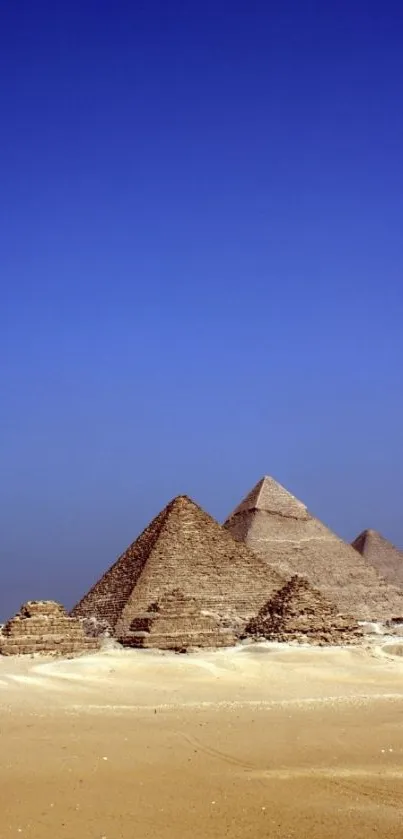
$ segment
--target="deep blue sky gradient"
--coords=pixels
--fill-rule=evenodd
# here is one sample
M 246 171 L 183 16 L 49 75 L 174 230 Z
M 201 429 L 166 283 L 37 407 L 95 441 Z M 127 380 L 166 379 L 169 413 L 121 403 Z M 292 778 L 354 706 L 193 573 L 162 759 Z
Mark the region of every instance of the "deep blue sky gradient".
M 403 546 L 402 272 L 403 268 L 403 8 L 396 2 L 184 2 L 5 0 L 0 7 L 0 269 L 1 291 L 0 332 L 1 373 L 0 618 L 9 616 L 27 597 L 55 597 L 70 606 L 174 494 L 188 493 L 220 520 L 263 473 L 273 474 L 346 539 L 370 525 Z

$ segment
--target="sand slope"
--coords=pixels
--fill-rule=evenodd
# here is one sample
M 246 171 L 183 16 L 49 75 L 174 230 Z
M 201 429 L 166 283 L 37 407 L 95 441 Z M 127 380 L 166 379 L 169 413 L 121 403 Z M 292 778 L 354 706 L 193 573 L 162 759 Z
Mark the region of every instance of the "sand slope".
M 294 648 L 265 645 L 186 656 L 137 651 L 112 651 L 69 661 L 0 659 L 1 762 L 0 777 L 0 835 L 38 839 L 143 839 L 147 837 L 207 839 L 211 837 L 327 839 L 379 836 L 402 837 L 403 808 L 403 657 L 388 657 L 379 650 Z

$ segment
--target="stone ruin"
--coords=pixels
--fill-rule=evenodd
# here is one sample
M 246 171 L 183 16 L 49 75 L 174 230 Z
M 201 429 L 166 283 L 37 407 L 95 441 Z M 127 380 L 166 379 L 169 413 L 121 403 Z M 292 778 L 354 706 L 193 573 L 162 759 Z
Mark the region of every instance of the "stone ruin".
M 234 633 L 224 620 L 213 613 L 204 610 L 196 598 L 185 594 L 177 588 L 170 592 L 166 593 L 156 601 L 150 604 L 144 612 L 133 619 L 129 627 L 129 631 L 120 639 L 124 645 L 133 647 L 166 649 L 182 652 L 201 646 L 214 648 L 233 645 L 235 641 Z
M 312 588 L 308 581 L 295 575 L 263 606 L 255 617 L 246 626 L 242 636 L 285 642 L 294 640 L 316 644 L 343 644 L 356 642 L 363 632 L 353 618 L 340 615 L 334 605 L 317 590 Z
M 8 621 L 4 626 L 0 634 L 0 654 L 5 655 L 31 654 L 38 653 L 46 654 L 71 655 L 89 651 L 93 651 L 99 648 L 99 642 L 96 638 L 86 636 L 81 620 L 68 616 L 63 606 L 53 601 L 28 601 L 21 608 L 17 615 Z

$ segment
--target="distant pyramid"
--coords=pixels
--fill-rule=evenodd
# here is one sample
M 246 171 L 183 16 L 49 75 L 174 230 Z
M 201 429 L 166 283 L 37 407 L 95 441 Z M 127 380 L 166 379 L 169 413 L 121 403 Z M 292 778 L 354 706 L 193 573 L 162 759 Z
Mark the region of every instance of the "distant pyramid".
M 297 573 L 303 577 L 335 603 L 340 612 L 362 619 L 385 619 L 403 615 L 403 592 L 386 582 L 369 563 L 318 520 L 311 515 L 304 504 L 292 495 L 272 478 L 264 477 L 235 509 L 223 525 L 237 539 L 245 543 L 287 579 Z
M 134 646 L 167 646 L 177 649 L 192 646 L 216 646 L 227 643 L 230 635 L 236 632 L 285 581 L 280 574 L 259 558 L 246 546 L 239 543 L 217 522 L 186 496 L 179 496 L 172 501 L 148 526 L 136 540 L 73 609 L 73 616 L 90 617 L 107 622 L 116 638 Z
M 403 552 L 397 548 L 383 536 L 374 530 L 369 529 L 362 532 L 352 543 L 352 547 L 362 555 L 366 561 L 370 563 L 389 582 L 403 588 Z
M 259 611 L 256 617 L 251 620 L 245 629 L 245 636 L 263 637 L 269 640 L 285 641 L 294 640 L 307 641 L 313 643 L 324 643 L 339 644 L 357 640 L 362 633 L 354 619 L 339 615 L 336 608 L 320 591 L 313 589 L 305 579 L 294 576 Z

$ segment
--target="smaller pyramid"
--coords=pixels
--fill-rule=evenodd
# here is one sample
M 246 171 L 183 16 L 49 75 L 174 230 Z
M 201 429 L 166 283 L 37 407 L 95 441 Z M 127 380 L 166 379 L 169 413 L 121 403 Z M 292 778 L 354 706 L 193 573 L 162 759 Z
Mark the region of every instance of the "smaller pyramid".
M 389 582 L 399 587 L 403 588 L 403 552 L 396 547 L 376 530 L 366 529 L 352 543 L 352 547 L 357 551 Z
M 245 545 L 239 543 L 216 521 L 187 496 L 178 496 L 165 507 L 72 610 L 72 615 L 104 622 L 117 639 L 130 646 L 151 646 L 176 649 L 191 646 L 218 646 L 227 642 L 256 612 L 269 597 L 284 584 L 284 578 L 266 562 L 259 558 Z
M 354 618 L 341 616 L 331 602 L 317 590 L 312 588 L 306 580 L 294 575 L 260 610 L 256 616 L 248 624 L 245 629 L 245 636 L 258 637 L 276 641 L 288 641 L 295 640 L 323 644 L 334 644 L 349 643 L 356 640 L 362 634 Z
M 81 621 L 68 616 L 63 606 L 53 601 L 28 601 L 21 608 L 17 615 L 7 622 L 0 633 L 0 654 L 7 655 L 36 654 L 35 653 L 47 654 L 70 655 L 98 649 L 99 645 L 97 640 L 86 636 Z

